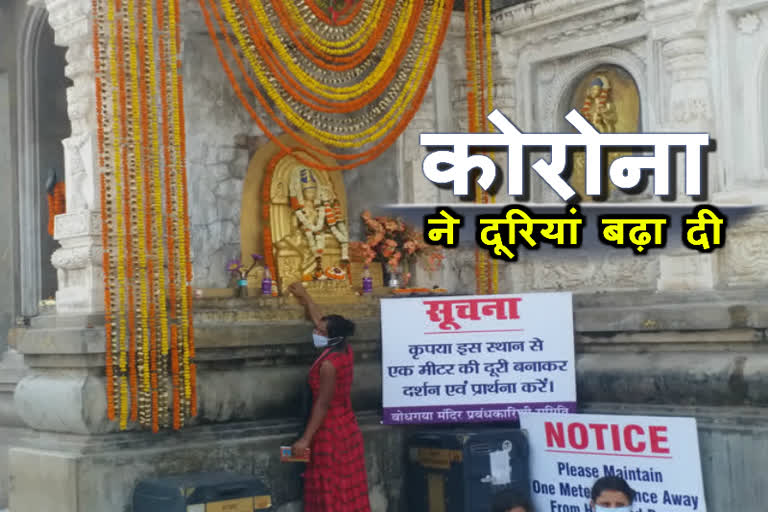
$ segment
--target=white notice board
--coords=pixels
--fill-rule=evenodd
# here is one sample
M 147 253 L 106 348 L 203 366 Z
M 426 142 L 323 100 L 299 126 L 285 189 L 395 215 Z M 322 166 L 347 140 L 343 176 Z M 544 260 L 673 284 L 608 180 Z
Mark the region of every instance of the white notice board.
M 382 299 L 381 304 L 382 333 L 383 422 L 387 424 L 462 423 L 516 420 L 518 411 L 535 410 L 568 413 L 576 406 L 572 298 L 571 293 L 538 293 L 536 294 L 436 297 Z

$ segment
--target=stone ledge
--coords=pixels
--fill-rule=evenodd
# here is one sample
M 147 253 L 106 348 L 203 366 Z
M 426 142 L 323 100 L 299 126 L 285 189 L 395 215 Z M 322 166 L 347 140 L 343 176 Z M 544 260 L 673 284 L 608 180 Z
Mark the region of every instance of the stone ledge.
M 201 349 L 216 349 L 242 347 L 258 347 L 308 344 L 311 337 L 312 326 L 309 321 L 296 319 L 263 321 L 252 319 L 226 322 L 201 319 L 195 314 L 195 346 Z M 41 354 L 104 354 L 105 335 L 103 326 L 90 325 L 85 327 L 16 328 L 12 332 L 16 348 L 27 356 Z M 380 339 L 380 323 L 377 317 L 362 318 L 348 315 L 356 324 L 355 340 L 364 341 Z
M 300 365 L 240 366 L 232 367 L 200 366 L 198 377 L 198 415 L 189 423 L 193 425 L 286 417 L 299 414 L 301 396 L 310 362 Z M 104 375 L 52 372 L 27 376 L 18 383 L 14 395 L 15 408 L 26 426 L 39 431 L 84 434 L 112 433 L 117 431 L 118 423 L 109 421 L 106 416 L 107 407 L 106 384 Z M 378 377 L 365 379 L 358 378 L 352 390 L 352 404 L 359 409 L 380 409 L 381 397 L 381 367 L 379 361 L 361 361 L 356 364 L 356 375 L 374 375 Z M 129 430 L 141 430 L 137 424 L 128 424 Z
M 577 356 L 577 395 L 580 402 L 621 402 L 627 404 L 666 404 L 714 406 L 768 406 L 768 354 L 764 351 L 750 352 L 695 352 L 597 353 L 581 354 Z
M 300 422 L 294 417 L 284 416 L 278 418 L 242 420 L 219 424 L 205 424 L 189 426 L 178 432 L 167 430 L 156 433 L 145 431 L 128 431 L 105 434 L 83 434 L 43 432 L 23 429 L 15 444 L 18 447 L 45 450 L 55 450 L 80 455 L 131 450 L 171 449 L 182 444 L 202 447 L 209 446 L 214 442 L 257 437 L 262 438 L 296 436 L 300 429 Z M 381 424 L 381 413 L 375 410 L 359 410 L 356 414 L 361 430 L 373 430 L 389 428 Z
M 574 294 L 574 323 L 577 339 L 596 341 L 600 338 L 618 340 L 624 335 L 639 333 L 656 333 L 660 337 L 673 337 L 687 332 L 687 343 L 694 343 L 693 332 L 709 332 L 702 337 L 710 339 L 719 331 L 727 331 L 732 334 L 738 330 L 750 333 L 742 341 L 764 342 L 764 329 L 768 328 L 768 292 L 760 290 L 729 290 L 707 293 L 686 294 L 664 293 L 596 293 Z M 306 342 L 312 324 L 302 319 L 301 307 L 280 302 L 267 306 L 246 309 L 243 302 L 232 299 L 207 299 L 195 308 L 196 346 L 203 351 L 210 349 L 299 345 Z M 33 328 L 18 328 L 13 330 L 14 344 L 27 356 L 37 354 L 102 354 L 104 350 L 104 332 L 96 317 L 53 316 L 39 319 Z M 375 341 L 380 339 L 380 332 L 377 300 L 371 297 L 365 304 L 337 306 L 359 325 L 356 340 Z
M 704 352 L 610 352 L 582 353 L 577 355 L 577 395 L 580 402 L 620 402 L 631 404 L 750 407 L 768 407 L 768 352 L 755 350 L 751 352 L 718 351 Z M 258 418 L 266 419 L 287 417 L 297 412 L 308 364 L 223 367 L 201 365 L 198 381 L 198 416 L 191 424 L 223 423 Z M 105 381 L 102 375 L 51 374 L 26 376 L 15 389 L 16 406 L 26 425 L 41 431 L 85 433 L 107 433 L 116 431 L 116 424 L 106 419 Z M 381 405 L 381 366 L 379 360 L 359 361 L 356 368 L 357 378 L 352 390 L 353 405 L 359 409 L 379 409 Z
M 297 423 L 285 421 L 280 423 L 248 422 L 229 425 L 193 427 L 178 433 L 125 433 L 106 436 L 67 436 L 29 433 L 10 450 L 11 503 L 14 510 L 58 510 L 64 512 L 130 510 L 131 496 L 138 480 L 155 476 L 219 470 L 255 475 L 270 488 L 274 507 L 300 499 L 299 465 L 280 463 L 279 446 L 296 440 Z M 392 455 L 401 453 L 403 446 L 401 431 L 376 424 L 376 418 L 360 415 L 360 421 L 364 439 L 373 512 L 397 511 L 404 458 Z M 38 492 L 41 487 L 46 489 L 45 493 Z
M 638 351 L 651 349 L 656 351 L 663 350 L 720 350 L 732 349 L 737 346 L 740 350 L 759 349 L 761 344 L 766 343 L 766 329 L 726 329 L 695 331 L 659 331 L 639 332 L 616 332 L 580 334 L 575 334 L 576 352 L 601 351 Z
M 759 432 L 768 435 L 768 409 L 761 407 L 717 407 L 695 406 L 635 404 L 601 402 L 581 403 L 577 412 L 585 414 L 606 414 L 659 416 L 696 417 L 698 430 L 730 430 L 744 432 Z

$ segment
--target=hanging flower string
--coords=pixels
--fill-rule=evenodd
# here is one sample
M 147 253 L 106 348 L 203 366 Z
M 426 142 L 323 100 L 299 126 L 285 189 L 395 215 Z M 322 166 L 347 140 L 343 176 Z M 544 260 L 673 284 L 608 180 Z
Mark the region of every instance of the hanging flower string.
M 191 308 L 189 237 L 185 160 L 183 101 L 179 51 L 178 2 L 159 0 L 92 0 L 98 156 L 100 175 L 106 341 L 107 416 L 125 430 L 132 421 L 156 432 L 162 428 L 181 428 L 196 412 L 194 341 Z M 154 99 L 160 95 L 160 109 Z
M 473 133 L 490 131 L 491 127 L 486 116 L 493 110 L 492 97 L 493 93 L 492 74 L 492 45 L 490 15 L 491 9 L 490 0 L 467 0 L 465 7 L 465 41 L 467 76 L 468 130 Z M 487 251 L 475 250 L 475 260 L 476 293 L 481 294 L 498 294 L 498 261 L 490 258 Z M 476 184 L 475 189 L 476 201 L 480 203 L 494 203 L 495 198 Z
M 418 109 L 428 86 L 450 18 L 453 0 L 398 1 L 388 0 L 361 0 L 360 6 L 350 6 L 350 23 L 326 24 L 313 9 L 299 9 L 296 3 L 273 0 L 199 0 L 210 35 L 226 73 L 236 93 L 259 127 L 286 152 L 290 150 L 265 124 L 261 111 L 299 143 L 307 144 L 301 137 L 302 132 L 311 135 L 321 143 L 354 151 L 332 152 L 320 145 L 311 145 L 309 153 L 327 156 L 344 163 L 334 165 L 324 164 L 304 155 L 296 157 L 302 164 L 325 170 L 352 169 L 374 159 L 395 141 Z M 260 105 L 258 109 L 250 104 L 223 51 L 219 38 L 223 40 L 244 81 Z M 285 44 L 292 39 L 299 51 L 291 51 Z M 361 55 L 365 56 L 360 63 L 350 64 Z

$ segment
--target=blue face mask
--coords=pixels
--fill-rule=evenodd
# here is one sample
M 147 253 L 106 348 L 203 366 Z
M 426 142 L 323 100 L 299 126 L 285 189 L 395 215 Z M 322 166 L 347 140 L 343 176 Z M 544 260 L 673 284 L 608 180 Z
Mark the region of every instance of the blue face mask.
M 594 510 L 595 508 L 595 512 L 632 512 L 632 506 L 628 506 L 615 508 L 611 508 L 595 505 Z

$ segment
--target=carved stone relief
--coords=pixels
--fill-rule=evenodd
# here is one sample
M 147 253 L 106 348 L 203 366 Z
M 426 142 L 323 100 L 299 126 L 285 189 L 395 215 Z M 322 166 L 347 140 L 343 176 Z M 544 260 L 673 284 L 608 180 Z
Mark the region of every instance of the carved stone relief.
M 601 65 L 609 65 L 618 66 L 626 70 L 635 81 L 640 99 L 641 126 L 648 126 L 647 107 L 643 102 L 649 101 L 646 76 L 646 66 L 642 60 L 626 49 L 614 47 L 603 47 L 580 53 L 576 56 L 559 59 L 557 63 L 557 72 L 553 81 L 549 84 L 539 80 L 539 74 L 538 65 L 533 71 L 538 97 L 537 104 L 541 105 L 541 116 L 537 121 L 537 126 L 544 131 L 556 131 L 562 127 L 563 120 L 570 97 L 569 91 L 575 82 L 589 71 Z
M 721 272 L 724 280 L 728 286 L 753 286 L 758 283 L 768 283 L 768 227 L 768 213 L 762 212 L 752 216 L 745 221 L 734 227 L 728 229 L 726 243 L 722 250 L 723 254 Z
M 707 81 L 708 64 L 707 45 L 704 36 L 691 36 L 678 38 L 667 42 L 662 46 L 662 52 L 668 79 L 669 91 L 669 102 L 665 111 L 667 120 L 672 122 L 674 126 L 688 125 L 692 122 L 708 120 L 711 116 L 709 85 Z
M 760 17 L 756 14 L 751 12 L 747 12 L 738 18 L 737 25 L 738 30 L 742 33 L 749 35 L 756 33 L 759 29 L 761 25 L 761 21 Z
M 559 290 L 563 289 L 604 291 L 636 289 L 638 290 L 655 289 L 658 273 L 658 256 L 652 254 L 644 257 L 640 257 L 615 251 L 606 250 L 599 253 L 583 254 L 563 252 L 561 256 L 536 257 L 532 262 L 532 275 L 531 290 Z
M 587 0 L 538 0 L 533 7 L 530 3 L 525 3 L 503 11 L 493 17 L 494 26 L 502 33 L 537 22 L 535 30 L 530 30 L 525 37 L 531 41 L 535 40 L 553 43 L 572 38 L 580 32 L 584 33 L 633 21 L 640 17 L 643 3 L 636 1 L 617 0 L 613 5 L 597 5 Z M 539 26 L 542 19 L 551 22 L 544 26 Z

